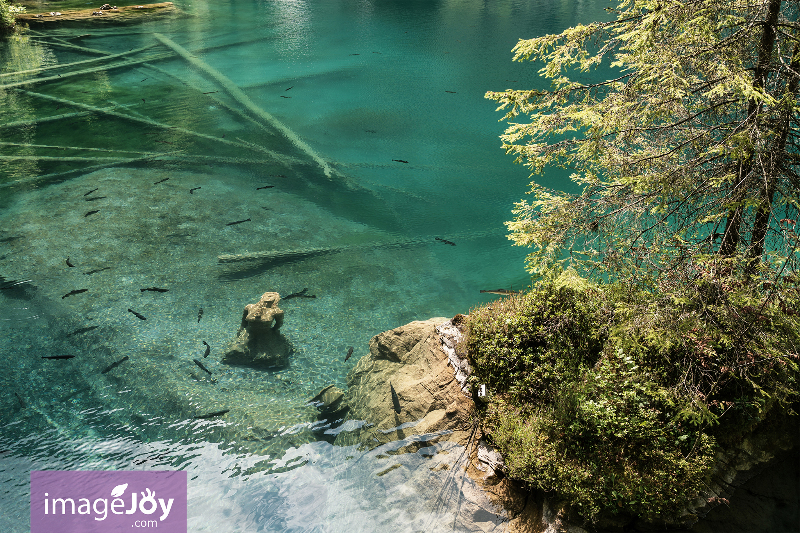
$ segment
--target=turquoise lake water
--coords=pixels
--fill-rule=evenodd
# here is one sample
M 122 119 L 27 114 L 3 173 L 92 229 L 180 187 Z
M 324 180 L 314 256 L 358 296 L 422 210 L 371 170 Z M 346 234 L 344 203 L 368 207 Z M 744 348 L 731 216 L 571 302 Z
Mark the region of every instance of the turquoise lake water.
M 359 423 L 319 422 L 307 400 L 330 383 L 345 389 L 347 372 L 367 352 L 370 337 L 411 321 L 463 313 L 492 299 L 480 289 L 524 288 L 530 281 L 522 266 L 525 250 L 510 246 L 503 223 L 528 187 L 528 172 L 500 149 L 501 116 L 483 96 L 486 91 L 541 86 L 534 66 L 510 61 L 517 39 L 556 32 L 574 24 L 604 18 L 605 2 L 566 0 L 292 0 L 211 2 L 175 1 L 179 13 L 120 26 L 83 24 L 34 29 L 22 39 L 0 45 L 0 438 L 0 531 L 20 533 L 29 529 L 29 472 L 48 469 L 186 469 L 189 473 L 189 531 L 459 531 L 476 522 L 486 531 L 503 528 L 503 512 L 489 513 L 459 469 L 461 449 L 429 435 L 405 454 L 406 441 L 367 449 L 332 445 L 333 436 Z M 295 348 L 288 368 L 266 371 L 221 365 L 222 352 L 236 334 L 243 308 L 269 290 L 286 295 L 306 289 L 317 298 L 286 299 L 283 332 Z M 155 34 L 166 36 L 229 80 L 263 114 L 254 113 L 210 74 L 158 41 Z M 276 252 L 274 260 L 222 263 L 219 255 Z M 191 360 L 204 354 L 204 340 L 211 348 L 208 378 Z M 224 418 L 197 420 L 193 416 L 230 408 Z M 68 9 L 64 2 L 50 2 L 40 10 Z M 129 359 L 105 374 L 100 371 L 126 355 Z M 41 359 L 62 353 L 76 356 L 65 360 Z M 557 187 L 564 175 L 551 174 L 548 178 Z M 167 288 L 168 292 L 140 291 L 149 287 Z

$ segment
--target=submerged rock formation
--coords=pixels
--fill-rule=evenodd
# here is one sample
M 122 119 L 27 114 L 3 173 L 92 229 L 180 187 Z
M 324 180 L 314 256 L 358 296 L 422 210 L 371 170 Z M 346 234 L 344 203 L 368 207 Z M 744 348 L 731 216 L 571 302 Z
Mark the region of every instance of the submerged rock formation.
M 245 365 L 262 368 L 283 367 L 288 365 L 289 357 L 293 351 L 291 344 L 279 331 L 284 319 L 284 311 L 279 308 L 280 296 L 277 292 L 266 292 L 261 297 L 258 303 L 246 305 L 236 339 L 232 342 L 222 359 L 223 364 Z

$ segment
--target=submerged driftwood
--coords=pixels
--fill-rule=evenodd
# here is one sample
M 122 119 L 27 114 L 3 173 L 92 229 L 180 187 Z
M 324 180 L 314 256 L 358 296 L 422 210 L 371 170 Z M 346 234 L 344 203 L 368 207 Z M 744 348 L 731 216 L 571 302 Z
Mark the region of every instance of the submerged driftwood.
M 241 254 L 222 254 L 218 256 L 219 263 L 260 262 L 283 261 L 293 261 L 322 255 L 352 251 L 386 248 L 399 248 L 426 245 L 433 245 L 442 240 L 434 236 L 424 236 L 383 242 L 310 248 L 300 248 L 288 250 L 273 250 L 239 253 Z M 477 239 L 494 233 L 487 231 L 461 235 L 455 235 L 449 237 L 459 240 Z
M 202 70 L 214 79 L 235 99 L 254 115 L 264 120 L 283 135 L 300 150 L 306 154 L 321 167 L 326 177 L 332 177 L 333 170 L 310 146 L 303 141 L 290 129 L 270 114 L 256 105 L 246 94 L 227 77 L 179 45 L 163 35 L 156 33 L 154 37 L 196 67 Z

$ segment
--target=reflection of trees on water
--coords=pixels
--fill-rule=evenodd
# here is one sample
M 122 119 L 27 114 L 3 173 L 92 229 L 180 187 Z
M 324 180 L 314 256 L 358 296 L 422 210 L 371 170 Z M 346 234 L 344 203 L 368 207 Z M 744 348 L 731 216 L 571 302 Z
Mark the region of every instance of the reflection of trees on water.
M 33 70 L 55 63 L 56 59 L 51 50 L 25 36 L 6 39 L 0 46 L 0 85 L 20 80 L 22 75 L 8 75 L 14 72 Z M 16 91 L 0 89 L 0 107 L 3 111 L 2 123 L 32 121 L 36 120 L 36 109 L 29 98 L 19 95 Z M 4 174 L 12 178 L 22 178 L 39 173 L 40 169 L 36 160 L 30 159 L 15 159 L 11 160 L 0 160 L 0 176 Z M 12 142 L 24 145 L 34 143 L 36 135 L 36 126 L 32 123 L 29 127 L 13 129 L 13 131 L 2 129 L 0 137 L 4 142 Z M 29 146 L 2 146 L 0 153 L 10 155 L 35 156 L 35 149 Z

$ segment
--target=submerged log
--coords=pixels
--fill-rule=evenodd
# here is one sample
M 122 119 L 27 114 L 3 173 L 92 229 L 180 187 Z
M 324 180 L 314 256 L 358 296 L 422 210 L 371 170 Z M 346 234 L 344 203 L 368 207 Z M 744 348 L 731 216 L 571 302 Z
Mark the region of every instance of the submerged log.
M 196 67 L 202 70 L 214 79 L 235 99 L 254 115 L 264 120 L 283 135 L 300 150 L 305 153 L 320 166 L 327 177 L 332 177 L 333 170 L 310 146 L 300 139 L 298 135 L 270 114 L 256 105 L 246 94 L 227 77 L 185 49 L 162 34 L 155 33 L 154 37 Z

